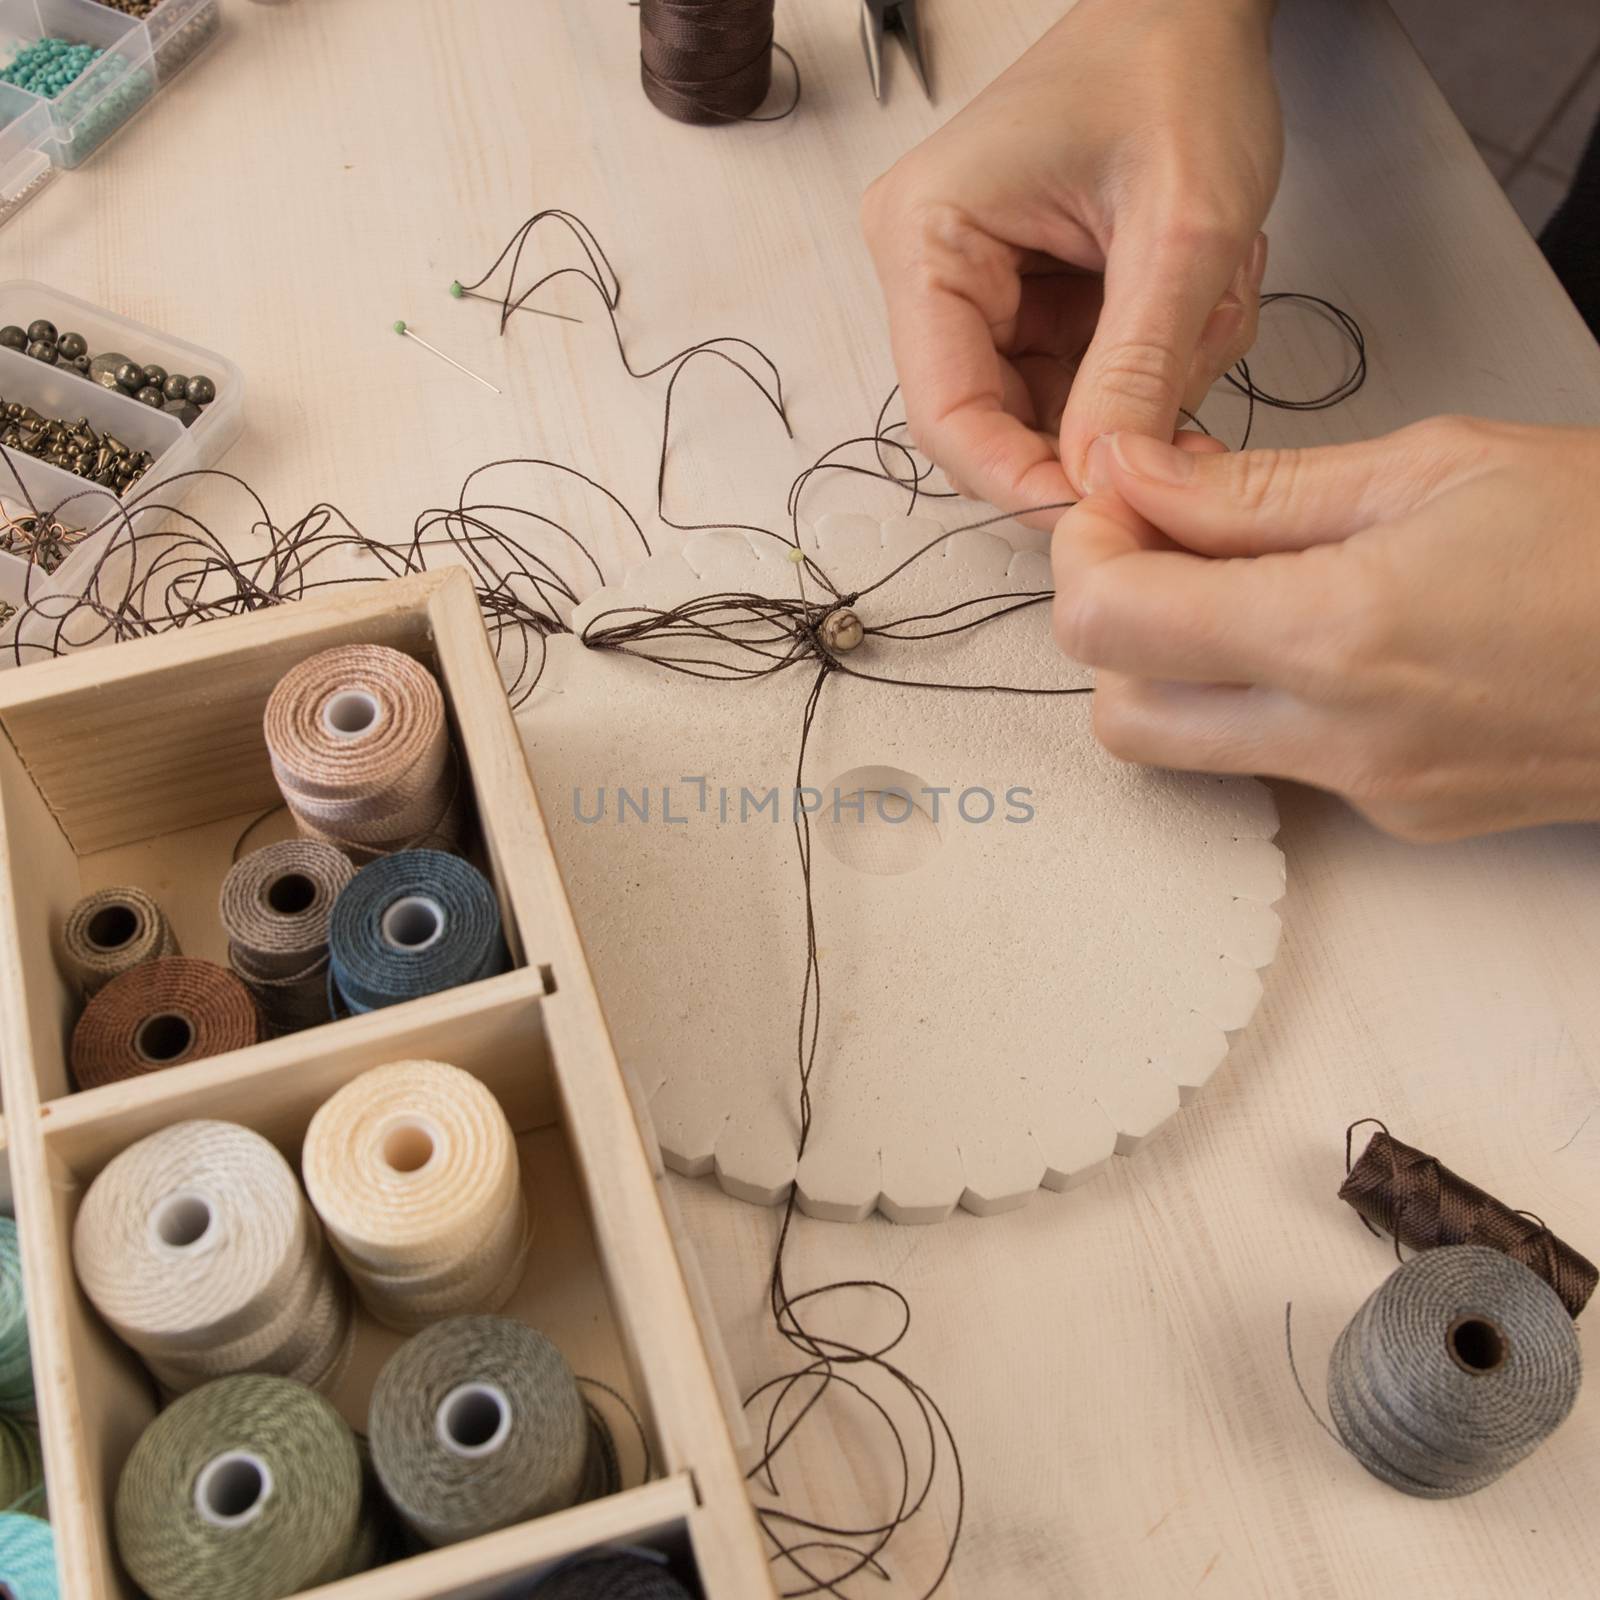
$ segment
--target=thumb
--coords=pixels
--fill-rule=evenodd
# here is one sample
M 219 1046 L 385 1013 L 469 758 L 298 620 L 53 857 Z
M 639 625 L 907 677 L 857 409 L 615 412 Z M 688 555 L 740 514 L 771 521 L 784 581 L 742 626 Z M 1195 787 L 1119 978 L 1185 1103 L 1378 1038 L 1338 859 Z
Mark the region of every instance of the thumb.
M 1416 509 L 1470 469 L 1475 459 L 1469 432 L 1427 422 L 1363 443 L 1297 450 L 1260 449 L 1234 453 L 1200 455 L 1131 433 L 1101 437 L 1091 447 L 1085 472 L 1096 493 L 1112 491 L 1174 541 L 1194 551 L 1211 556 L 1251 556 L 1273 551 L 1290 551 L 1344 539 L 1375 523 L 1395 521 Z
M 1170 440 L 1202 337 L 1213 312 L 1227 310 L 1226 297 L 1232 295 L 1243 323 L 1245 259 L 1249 246 L 1216 236 L 1198 247 L 1169 233 L 1129 226 L 1114 239 L 1106 261 L 1103 307 L 1092 340 L 1079 365 L 1061 423 L 1061 459 L 1070 480 L 1082 490 L 1085 461 L 1091 443 L 1103 434 L 1124 431 Z

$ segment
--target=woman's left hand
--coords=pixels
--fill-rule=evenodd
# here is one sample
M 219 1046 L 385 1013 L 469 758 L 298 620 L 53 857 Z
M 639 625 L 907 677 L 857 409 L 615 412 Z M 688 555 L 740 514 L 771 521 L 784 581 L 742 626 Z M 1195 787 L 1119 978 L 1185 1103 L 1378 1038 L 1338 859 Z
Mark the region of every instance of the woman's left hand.
M 1600 820 L 1600 430 L 1543 428 L 1439 417 L 1365 444 L 1308 450 L 1199 454 L 1126 433 L 1097 440 L 1088 459 L 1088 496 L 1058 520 L 1053 543 L 1055 632 L 1064 652 L 1097 668 L 1095 731 L 1113 754 L 1146 764 L 1297 779 L 1340 793 L 1382 828 L 1407 839 L 1438 840 L 1553 821 Z

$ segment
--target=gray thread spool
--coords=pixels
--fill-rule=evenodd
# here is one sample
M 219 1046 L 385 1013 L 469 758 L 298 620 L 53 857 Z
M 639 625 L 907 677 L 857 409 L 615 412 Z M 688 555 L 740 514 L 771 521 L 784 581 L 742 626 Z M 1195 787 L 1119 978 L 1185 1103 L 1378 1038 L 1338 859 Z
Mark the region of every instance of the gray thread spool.
M 1485 1246 L 1454 1246 L 1424 1252 L 1400 1266 L 1359 1310 L 1333 1347 L 1328 1374 L 1328 1404 L 1343 1443 L 1370 1473 L 1407 1493 L 1429 1499 L 1470 1494 L 1494 1482 L 1553 1433 L 1573 1407 L 1582 1381 L 1579 1348 L 1573 1323 L 1556 1293 L 1525 1266 Z
M 147 961 L 180 954 L 178 943 L 163 912 L 153 899 L 139 888 L 116 887 L 99 890 L 81 899 L 70 912 L 63 929 L 63 945 L 68 973 L 87 998 L 117 976 Z
M 452 1544 L 573 1505 L 591 1485 L 593 1438 L 586 1409 L 567 1361 L 547 1338 L 518 1321 L 496 1316 L 468 1316 L 443 1321 L 412 1339 L 390 1358 L 374 1386 L 369 1413 L 369 1438 L 374 1468 L 391 1503 L 416 1535 L 433 1546 Z

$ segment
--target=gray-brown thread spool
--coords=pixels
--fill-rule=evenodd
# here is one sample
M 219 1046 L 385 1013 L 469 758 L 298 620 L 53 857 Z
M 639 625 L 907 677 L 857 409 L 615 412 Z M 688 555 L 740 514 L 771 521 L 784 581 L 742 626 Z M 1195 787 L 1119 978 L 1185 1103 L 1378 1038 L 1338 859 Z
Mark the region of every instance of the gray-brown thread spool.
M 328 925 L 334 902 L 355 871 L 347 856 L 334 845 L 307 838 L 274 844 L 249 854 L 231 869 L 220 892 L 220 916 L 229 937 L 229 963 L 259 1002 L 268 1031 L 280 1035 L 328 1021 Z
M 113 887 L 96 891 L 82 898 L 69 913 L 62 934 L 64 961 L 69 977 L 86 997 L 91 996 L 111 980 L 148 961 L 180 954 L 178 942 L 164 913 L 152 897 L 137 887 Z

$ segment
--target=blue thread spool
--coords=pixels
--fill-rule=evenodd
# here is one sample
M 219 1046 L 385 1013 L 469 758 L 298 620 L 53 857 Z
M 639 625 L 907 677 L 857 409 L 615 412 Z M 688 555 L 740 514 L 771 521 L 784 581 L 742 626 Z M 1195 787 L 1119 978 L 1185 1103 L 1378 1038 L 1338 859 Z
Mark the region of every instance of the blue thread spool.
M 49 1524 L 35 1517 L 16 1513 L 0 1513 L 0 1583 L 13 1600 L 60 1600 L 53 1534 Z
M 495 893 L 487 879 L 466 861 L 440 851 L 412 850 L 381 858 L 359 871 L 336 900 L 329 927 L 330 986 L 350 1012 L 360 1013 L 446 990 L 503 972 L 509 963 Z

